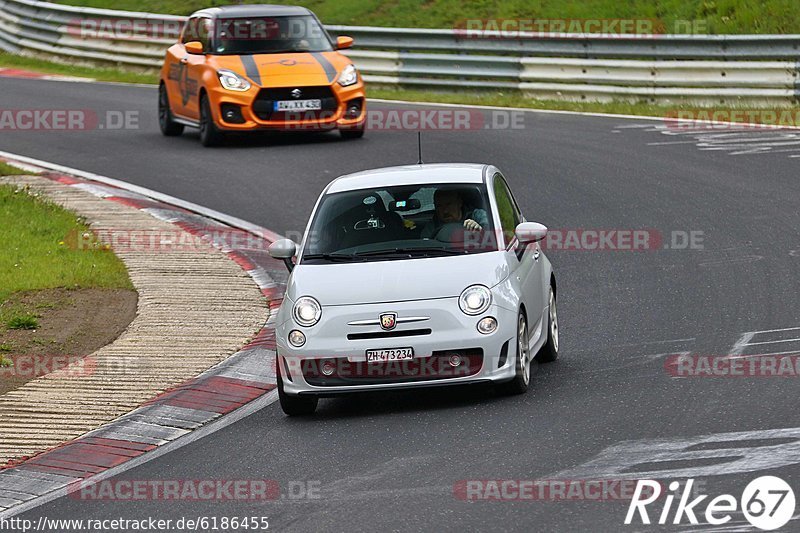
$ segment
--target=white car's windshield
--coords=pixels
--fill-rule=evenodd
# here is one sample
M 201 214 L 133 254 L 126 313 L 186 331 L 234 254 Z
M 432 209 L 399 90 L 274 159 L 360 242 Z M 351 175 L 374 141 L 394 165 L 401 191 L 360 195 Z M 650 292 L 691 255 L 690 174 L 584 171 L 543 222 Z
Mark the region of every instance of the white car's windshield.
M 472 184 L 445 184 L 447 185 L 401 186 L 351 191 L 326 195 L 322 200 L 310 228 L 303 254 L 303 261 L 323 262 L 378 259 L 382 260 L 484 252 L 498 250 L 485 186 Z

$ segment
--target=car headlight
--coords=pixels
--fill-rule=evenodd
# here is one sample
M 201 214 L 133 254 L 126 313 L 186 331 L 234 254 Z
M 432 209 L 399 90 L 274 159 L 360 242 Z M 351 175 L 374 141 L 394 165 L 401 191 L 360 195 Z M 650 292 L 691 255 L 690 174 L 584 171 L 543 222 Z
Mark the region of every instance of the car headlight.
M 295 302 L 292 313 L 295 321 L 300 325 L 306 327 L 314 326 L 320 319 L 322 310 L 321 306 L 317 300 L 311 297 L 306 296 L 300 298 Z
M 221 84 L 225 89 L 235 91 L 245 91 L 249 90 L 251 86 L 250 82 L 233 71 L 222 69 L 217 72 Z
M 465 289 L 461 294 L 459 298 L 459 307 L 466 315 L 477 315 L 482 313 L 488 309 L 491 303 L 492 299 L 490 290 L 486 287 L 482 285 L 474 285 Z
M 353 64 L 348 64 L 342 71 L 338 79 L 338 83 L 342 86 L 346 87 L 357 83 L 358 79 L 358 72 L 356 68 Z

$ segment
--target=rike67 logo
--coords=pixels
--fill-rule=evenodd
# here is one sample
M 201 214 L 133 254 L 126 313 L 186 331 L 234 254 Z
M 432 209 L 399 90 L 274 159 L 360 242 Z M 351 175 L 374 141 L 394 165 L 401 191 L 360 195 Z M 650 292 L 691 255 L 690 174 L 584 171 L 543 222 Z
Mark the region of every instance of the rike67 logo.
M 652 518 L 660 525 L 701 524 L 697 517 L 703 518 L 706 524 L 717 526 L 725 524 L 732 520 L 732 515 L 741 512 L 751 525 L 762 530 L 773 530 L 784 527 L 794 515 L 796 502 L 793 490 L 783 479 L 772 476 L 762 476 L 752 481 L 747 485 L 738 501 L 732 494 L 722 494 L 706 502 L 704 512 L 701 505 L 710 496 L 701 494 L 690 501 L 694 479 L 689 479 L 683 485 L 676 481 L 670 483 L 660 512 Z M 652 524 L 647 508 L 662 498 L 662 484 L 652 480 L 638 480 L 624 523 L 628 525 L 634 523 L 637 515 L 642 524 Z M 657 512 L 657 505 L 653 505 L 649 510 Z M 673 513 L 673 504 L 677 498 L 678 502 Z M 682 485 L 683 489 L 680 494 L 676 493 Z

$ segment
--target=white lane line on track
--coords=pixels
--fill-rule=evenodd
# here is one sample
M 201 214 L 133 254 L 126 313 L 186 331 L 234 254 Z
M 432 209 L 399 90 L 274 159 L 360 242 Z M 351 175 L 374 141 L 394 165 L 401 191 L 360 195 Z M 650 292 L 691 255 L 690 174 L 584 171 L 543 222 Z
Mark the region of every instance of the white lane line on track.
M 754 337 L 757 332 L 745 332 L 740 338 L 734 345 L 728 355 L 730 356 L 741 355 L 746 348 L 750 340 Z
M 651 360 L 655 360 L 657 359 L 675 355 L 681 357 L 687 357 L 691 355 L 691 351 L 674 351 L 670 352 L 666 352 L 654 354 L 647 354 L 643 356 L 646 359 Z
M 800 341 L 800 338 L 794 338 L 790 339 L 784 339 L 768 341 L 752 342 L 748 343 L 748 346 L 771 344 L 791 342 Z
M 748 473 L 785 467 L 800 464 L 800 428 L 782 428 L 708 434 L 690 437 L 660 438 L 622 441 L 605 448 L 592 458 L 578 466 L 557 472 L 548 477 L 554 479 L 664 479 L 706 477 Z
M 737 359 L 748 359 L 752 358 L 769 356 L 786 355 L 792 354 L 793 355 L 800 355 L 800 350 L 787 350 L 789 351 L 772 352 L 752 354 L 733 355 L 729 355 L 724 358 L 733 360 Z
M 388 104 L 397 104 L 417 106 L 429 106 L 463 108 L 508 111 L 517 111 L 533 113 L 611 118 L 630 120 L 658 121 L 674 123 L 710 124 L 719 125 L 742 125 L 737 123 L 702 120 L 680 120 L 675 118 L 652 116 L 576 111 L 494 106 L 473 104 L 455 104 L 439 102 L 420 102 L 374 98 L 368 98 L 367 103 L 372 102 Z M 134 83 L 93 80 L 93 83 L 116 86 L 148 88 L 149 89 L 158 88 L 157 84 Z M 44 81 L 74 83 L 78 80 L 40 78 L 36 80 Z M 780 129 L 800 129 L 800 126 L 779 126 Z M 618 126 L 621 127 L 646 127 L 646 125 Z
M 795 331 L 800 330 L 800 327 L 790 327 L 788 328 L 773 329 L 767 330 L 760 330 L 754 333 L 760 334 L 763 333 L 771 333 L 789 331 Z
M 775 339 L 771 340 L 752 342 L 753 338 L 758 335 L 800 330 L 800 327 L 790 327 L 788 328 L 783 328 L 764 330 L 758 330 L 743 333 L 733 346 L 727 357 L 731 359 L 735 359 L 771 355 L 798 354 L 799 350 L 794 350 L 753 354 L 746 354 L 744 353 L 749 347 L 754 346 L 778 344 L 796 342 L 800 342 L 800 338 Z

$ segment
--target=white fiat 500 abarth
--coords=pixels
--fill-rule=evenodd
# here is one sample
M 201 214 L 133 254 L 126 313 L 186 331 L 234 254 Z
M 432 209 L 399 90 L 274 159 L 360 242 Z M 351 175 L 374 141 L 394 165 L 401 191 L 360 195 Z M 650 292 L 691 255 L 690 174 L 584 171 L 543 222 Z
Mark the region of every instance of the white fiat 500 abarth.
M 508 393 L 524 393 L 529 386 L 531 361 L 544 362 L 556 360 L 559 346 L 555 280 L 551 264 L 539 247 L 548 230 L 541 224 L 525 221 L 503 175 L 495 166 L 474 164 L 426 164 L 370 170 L 340 177 L 327 186 L 316 203 L 300 246 L 285 238 L 270 245 L 270 256 L 284 260 L 290 270 L 285 296 L 276 318 L 278 388 L 282 409 L 289 415 L 313 414 L 319 398 L 347 393 L 486 382 L 493 382 Z

